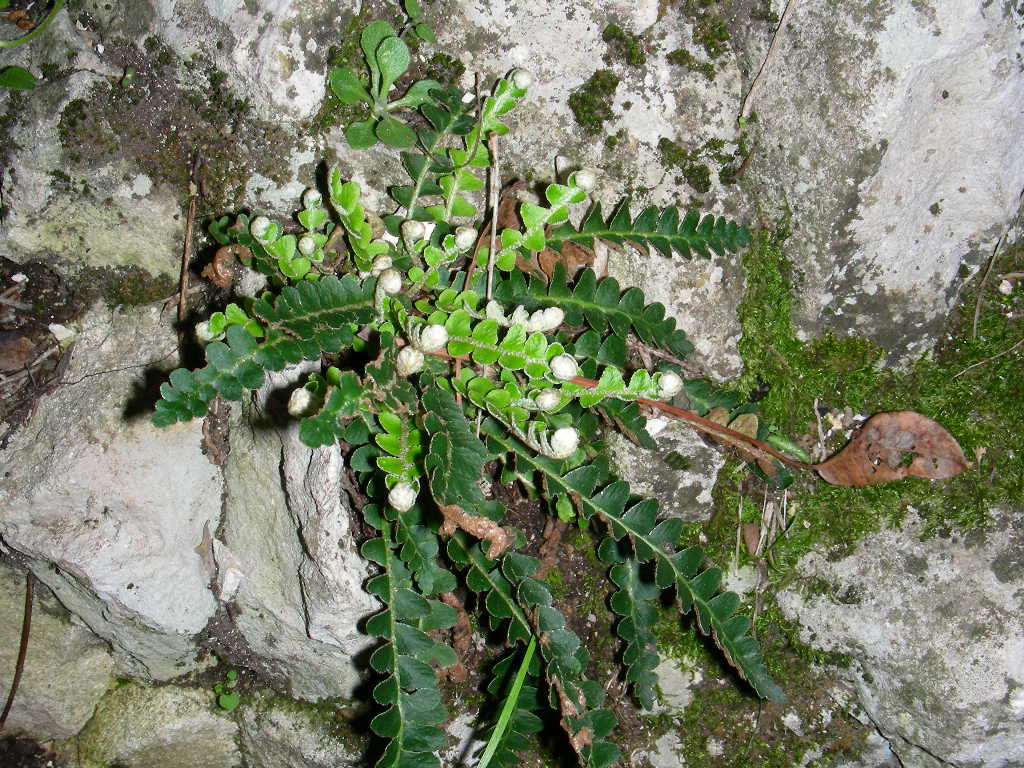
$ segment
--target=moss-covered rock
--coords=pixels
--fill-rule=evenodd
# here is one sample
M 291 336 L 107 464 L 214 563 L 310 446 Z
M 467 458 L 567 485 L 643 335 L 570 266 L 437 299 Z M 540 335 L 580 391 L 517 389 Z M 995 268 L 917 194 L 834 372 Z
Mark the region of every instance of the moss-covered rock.
M 237 725 L 230 716 L 217 710 L 211 692 L 174 686 L 152 687 L 132 682 L 127 682 L 113 690 L 100 702 L 95 714 L 77 738 L 58 744 L 58 755 L 85 768 L 166 768 L 170 766 L 202 766 L 210 768 L 235 768 L 242 765 L 241 754 L 236 743 Z

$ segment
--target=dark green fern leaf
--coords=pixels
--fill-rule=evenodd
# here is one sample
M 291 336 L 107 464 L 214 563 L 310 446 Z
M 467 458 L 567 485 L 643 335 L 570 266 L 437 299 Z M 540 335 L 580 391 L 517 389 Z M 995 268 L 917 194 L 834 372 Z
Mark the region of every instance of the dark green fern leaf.
M 573 242 L 591 248 L 595 238 L 619 244 L 628 243 L 642 249 L 650 245 L 667 258 L 676 253 L 688 259 L 694 253 L 709 258 L 712 251 L 719 255 L 737 251 L 752 241 L 748 230 L 733 221 L 710 214 L 702 216 L 695 210 L 690 211 L 680 220 L 678 209 L 670 207 L 660 210 L 654 206 L 647 207 L 633 220 L 630 213 L 628 200 L 621 203 L 607 221 L 603 218 L 600 203 L 596 203 L 590 213 L 581 223 L 578 230 L 567 222 L 548 235 L 548 244 L 557 250 L 563 242 Z
M 697 546 L 676 553 L 673 546 L 681 531 L 682 522 L 673 518 L 658 522 L 658 502 L 648 499 L 626 508 L 631 496 L 628 484 L 622 481 L 610 482 L 595 494 L 595 490 L 607 481 L 607 474 L 598 465 L 590 464 L 562 474 L 562 463 L 538 456 L 492 421 L 485 420 L 482 427 L 493 452 L 514 452 L 521 473 L 528 467 L 543 475 L 546 488 L 550 495 L 563 494 L 571 499 L 584 519 L 598 518 L 606 524 L 612 535 L 600 548 L 599 553 L 605 562 L 628 562 L 631 558 L 642 564 L 654 560 L 656 584 L 661 589 L 675 587 L 680 610 L 684 614 L 695 608 L 701 630 L 711 635 L 728 659 L 761 697 L 777 701 L 784 699 L 784 694 L 765 669 L 757 642 L 746 634 L 751 624 L 742 616 L 725 615 L 733 597 L 715 603 L 722 573 L 715 567 L 698 573 L 703 561 L 703 552 Z M 630 547 L 624 548 L 618 542 L 627 536 Z
M 457 585 L 454 575 L 448 570 L 440 565 L 437 559 L 441 546 L 440 536 L 424 523 L 422 510 L 417 504 L 409 510 L 400 514 L 389 508 L 389 512 L 394 512 L 395 521 L 395 538 L 398 545 L 398 554 L 402 561 L 414 576 L 417 586 L 424 595 L 444 594 L 452 591 Z
M 577 635 L 567 628 L 564 616 L 552 605 L 553 599 L 548 586 L 532 577 L 540 563 L 534 558 L 514 552 L 505 556 L 502 563 L 502 573 L 515 586 L 517 600 L 532 619 L 533 631 L 539 639 L 538 647 L 544 663 L 543 674 L 550 687 L 550 704 L 562 713 L 562 725 L 571 737 L 571 742 L 584 764 L 590 768 L 606 768 L 619 760 L 619 748 L 604 739 L 617 723 L 613 714 L 601 707 L 605 694 L 599 683 L 586 679 L 585 670 L 589 661 L 589 654 Z
M 471 514 L 484 503 L 484 498 L 477 482 L 482 475 L 483 466 L 487 456 L 485 447 L 475 435 L 472 427 L 451 393 L 438 387 L 430 387 L 421 399 L 427 415 L 423 423 L 431 435 L 429 449 L 424 462 L 430 481 L 430 489 L 435 500 L 442 506 L 456 506 Z
M 632 442 L 648 450 L 655 450 L 657 445 L 646 428 L 646 417 L 642 415 L 638 404 L 634 401 L 624 401 L 611 398 L 607 398 L 596 406 L 597 410 L 602 413 L 605 418 L 614 423 L 617 429 Z
M 643 579 L 639 564 L 635 559 L 613 565 L 608 576 L 620 589 L 612 595 L 610 604 L 615 613 L 622 617 L 617 626 L 617 634 L 626 644 L 622 660 L 628 669 L 626 680 L 633 685 L 635 693 L 643 708 L 649 710 L 656 704 L 658 679 L 655 670 L 660 662 L 656 649 L 656 639 L 651 629 L 659 617 L 653 603 L 663 591 L 657 585 Z
M 671 518 L 658 522 L 658 507 L 656 501 L 648 499 L 628 507 L 630 493 L 628 483 L 619 481 L 606 486 L 594 498 L 584 501 L 609 527 L 613 538 L 601 545 L 600 554 L 607 561 L 634 558 L 642 564 L 654 560 L 656 585 L 663 589 L 674 586 L 681 613 L 695 610 L 701 631 L 712 636 L 729 661 L 762 698 L 777 701 L 785 700 L 783 693 L 767 672 L 756 640 L 746 634 L 751 625 L 745 617 L 734 615 L 739 605 L 739 597 L 732 593 L 717 594 L 721 583 L 721 570 L 713 568 L 698 572 L 703 561 L 703 553 L 697 546 L 675 553 L 674 543 L 682 530 L 681 520 Z M 627 536 L 633 550 L 630 555 L 622 555 L 622 548 L 611 545 Z
M 685 381 L 684 392 L 687 398 L 689 409 L 703 416 L 715 407 L 724 407 L 731 412 L 739 405 L 741 398 L 738 393 L 715 389 L 712 383 L 706 379 L 693 379 Z
M 346 275 L 340 279 L 331 276 L 315 281 L 303 281 L 293 286 L 286 286 L 274 301 L 258 300 L 254 305 L 254 313 L 272 329 L 291 337 L 299 344 L 306 359 L 314 359 L 322 353 L 336 353 L 352 344 L 354 336 L 353 326 L 369 322 L 374 317 L 374 279 L 361 281 L 352 275 Z
M 583 269 L 573 286 L 569 286 L 563 264 L 557 263 L 548 284 L 538 277 L 529 277 L 517 270 L 495 285 L 494 295 L 497 300 L 508 305 L 523 305 L 528 311 L 551 306 L 561 307 L 565 314 L 565 323 L 570 326 L 588 325 L 599 333 L 611 332 L 624 339 L 631 329 L 646 343 L 655 345 L 679 357 L 684 357 L 694 350 L 683 330 L 676 329 L 674 318 L 666 317 L 664 305 L 658 303 L 646 304 L 643 292 L 635 287 L 622 291 L 617 281 L 611 276 L 598 280 L 592 269 Z
M 306 359 L 318 359 L 325 352 L 338 352 L 354 340 L 353 324 L 367 323 L 373 317 L 374 280 L 361 281 L 347 274 L 343 279 L 330 277 L 286 287 L 275 301 L 260 300 L 254 305 L 256 313 L 267 326 L 265 339 L 259 342 L 240 326 L 229 326 L 226 332 L 226 343 L 214 342 L 206 347 L 207 366 L 192 372 L 182 368 L 172 372 L 169 383 L 161 385 L 162 399 L 157 402 L 152 420 L 155 426 L 167 426 L 177 421 L 187 421 L 205 414 L 208 405 L 218 394 L 229 400 L 240 400 L 243 391 L 262 386 L 266 370 L 279 371 L 287 364 Z
M 489 616 L 489 623 L 492 629 L 498 629 L 507 619 L 508 623 L 506 635 L 508 644 L 513 645 L 518 642 L 527 643 L 532 633 L 532 628 L 526 615 L 515 598 L 513 587 L 503 574 L 496 561 L 488 559 L 479 544 L 469 545 L 464 534 L 457 532 L 449 540 L 447 551 L 450 559 L 458 566 L 466 569 L 466 583 L 469 589 L 483 597 L 483 605 Z
M 433 768 L 440 765 L 434 752 L 446 744 L 446 734 L 439 726 L 447 717 L 432 664 L 448 666 L 456 661 L 454 651 L 425 634 L 428 630 L 453 626 L 455 618 L 454 611 L 443 603 L 427 600 L 413 590 L 409 572 L 393 552 L 389 525 L 383 524 L 381 537 L 368 541 L 361 549 L 364 556 L 381 566 L 382 573 L 370 580 L 366 588 L 387 606 L 367 621 L 367 632 L 383 639 L 384 643 L 370 657 L 370 666 L 385 678 L 374 687 L 372 698 L 385 709 L 370 722 L 371 731 L 389 742 L 377 764 L 377 768 Z
M 303 443 L 312 448 L 334 443 L 337 440 L 345 440 L 348 434 L 348 421 L 358 413 L 362 399 L 365 394 L 362 384 L 357 376 L 351 372 L 344 372 L 340 377 L 338 385 L 327 387 L 323 404 L 316 414 L 301 420 L 299 434 Z

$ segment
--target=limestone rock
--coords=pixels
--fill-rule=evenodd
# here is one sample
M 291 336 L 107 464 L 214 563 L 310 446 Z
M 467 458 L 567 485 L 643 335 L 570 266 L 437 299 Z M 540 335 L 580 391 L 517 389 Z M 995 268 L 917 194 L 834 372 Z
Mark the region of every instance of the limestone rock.
M 359 620 L 376 611 L 376 603 L 360 587 L 369 572 L 354 550 L 347 505 L 342 503 L 340 486 L 341 457 L 332 450 L 312 451 L 299 442 L 297 426 L 283 416 L 288 387 L 313 366 L 308 365 L 280 374 L 271 374 L 254 407 L 231 428 L 231 452 L 225 472 L 228 489 L 222 538 L 244 574 L 233 602 L 232 618 L 253 652 L 266 658 L 288 684 L 293 696 L 316 700 L 327 697 L 349 696 L 360 678 L 350 658 L 373 642 L 357 631 Z
M 975 267 L 987 257 L 1020 204 L 1024 159 L 1015 149 L 1024 139 L 1019 105 L 1024 99 L 1024 80 L 1018 64 L 1022 52 L 1021 11 L 1006 5 L 987 6 L 966 0 L 938 2 L 858 4 L 798 3 L 753 105 L 758 121 L 752 124 L 755 156 L 747 172 L 760 198 L 792 216 L 798 265 L 805 273 L 801 298 L 806 328 L 816 328 L 820 320 L 841 331 L 853 328 L 899 354 L 924 351 L 957 299 L 960 263 Z M 767 40 L 748 55 L 749 71 L 757 71 Z
M 711 492 L 726 458 L 722 453 L 702 440 L 699 433 L 683 423 L 673 420 L 656 436 L 657 450 L 649 451 L 634 444 L 619 434 L 611 434 L 608 441 L 617 470 L 621 477 L 629 482 L 633 493 L 657 498 L 664 515 L 676 517 L 689 521 L 703 521 L 709 519 L 712 509 Z
M 174 687 L 150 687 L 129 683 L 110 692 L 99 705 L 95 715 L 78 737 L 57 745 L 58 756 L 85 768 L 103 768 L 112 764 L 130 768 L 235 768 L 243 764 L 235 739 L 239 729 L 228 714 L 216 711 L 212 692 Z
M 97 704 L 111 684 L 114 665 L 106 645 L 86 628 L 72 623 L 67 613 L 46 587 L 37 583 L 34 589 L 33 608 L 30 642 L 23 673 L 5 728 L 5 733 L 30 738 L 41 742 L 72 737 L 81 729 L 92 715 Z M 18 654 L 22 624 L 25 589 L 24 573 L 0 561 L 0 669 L 6 670 L 0 681 L 0 701 L 6 701 Z
M 334 722 L 335 714 L 326 718 L 311 710 L 301 710 L 296 705 L 268 698 L 246 703 L 239 711 L 240 721 L 240 744 L 247 768 L 279 768 L 284 765 L 293 768 L 356 768 L 365 764 L 362 758 L 363 745 L 351 746 L 352 735 L 348 734 L 347 741 L 339 738 L 339 731 L 345 731 L 345 725 Z
M 996 511 L 992 529 L 954 538 L 921 540 L 917 523 L 871 535 L 859 543 L 853 555 L 832 563 L 814 552 L 803 557 L 797 568 L 802 577 L 823 579 L 833 586 L 829 593 L 803 598 L 791 592 L 781 594 L 778 601 L 785 615 L 802 623 L 801 640 L 824 650 L 850 654 L 855 661 L 850 681 L 863 708 L 905 766 L 936 768 L 941 765 L 982 765 L 998 768 L 1024 763 L 1024 743 L 1020 738 L 1024 709 L 1021 687 L 1024 676 L 1024 633 L 1020 597 L 1024 585 L 1022 515 L 1018 511 Z
M 143 402 L 147 372 L 157 369 L 162 378 L 175 359 L 173 313 L 150 305 L 127 313 L 98 307 L 85 316 L 61 386 L 41 399 L 34 415 L 12 438 L 2 457 L 6 475 L 0 498 L 6 512 L 0 523 L 0 533 L 8 546 L 31 559 L 33 570 L 67 608 L 80 617 L 96 634 L 110 642 L 123 669 L 154 679 L 167 679 L 190 669 L 194 665 L 192 636 L 201 630 L 216 607 L 205 570 L 195 551 L 206 525 L 215 527 L 220 513 L 221 481 L 218 470 L 200 453 L 201 421 L 159 430 L 150 425 Z

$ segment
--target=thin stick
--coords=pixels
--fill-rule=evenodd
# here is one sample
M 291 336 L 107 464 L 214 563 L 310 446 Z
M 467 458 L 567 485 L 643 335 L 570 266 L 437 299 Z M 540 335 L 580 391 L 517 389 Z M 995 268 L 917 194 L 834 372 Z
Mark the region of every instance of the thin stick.
M 990 362 L 998 358 L 1011 353 L 1019 347 L 1024 346 L 1024 339 L 1021 339 L 1010 347 L 1002 352 L 980 361 L 969 366 L 953 376 L 953 379 L 957 378 L 972 369 Z
M 191 163 L 189 189 L 190 196 L 185 229 L 180 276 L 178 310 L 177 315 L 179 348 L 184 341 L 184 323 L 187 313 L 187 298 L 189 287 L 189 267 L 191 256 L 194 223 L 199 190 L 196 177 L 199 164 L 199 154 L 194 154 Z
M 20 682 L 24 667 L 31 627 L 34 585 L 35 578 L 31 571 L 26 573 L 26 583 L 22 630 L 17 661 L 10 689 L 4 709 L 0 716 L 0 730 L 4 727 Z
M 761 458 L 775 458 L 792 467 L 816 472 L 820 465 L 808 464 L 794 459 L 782 453 L 763 441 L 759 441 L 744 434 L 703 418 L 694 413 L 663 402 L 638 397 L 636 402 L 666 413 L 688 422 L 697 429 L 709 434 L 742 442 L 750 446 L 752 451 L 762 454 Z M 570 382 L 593 390 L 597 385 L 597 381 L 583 377 L 575 377 Z M 444 359 L 469 360 L 469 356 L 452 356 L 442 350 L 427 353 Z M 396 344 L 401 347 L 405 341 L 396 338 Z
M 775 56 L 779 43 L 783 37 L 782 33 L 792 12 L 796 5 L 795 0 L 787 0 L 779 25 L 774 33 L 764 60 L 742 103 L 741 118 L 745 119 L 749 115 L 755 95 L 762 85 L 769 63 Z
M 971 340 L 976 340 L 981 307 L 981 303 L 983 298 L 985 285 L 1001 245 L 1005 237 L 1005 232 L 999 239 L 991 255 L 986 269 L 978 288 L 973 319 Z
M 500 175 L 496 134 L 491 134 L 488 138 L 488 145 L 491 157 L 491 224 L 489 245 L 487 283 L 486 297 L 490 302 L 493 292 L 493 274 L 496 257 L 496 239 L 497 220 L 500 191 Z
M 1024 279 L 1024 272 L 1009 272 L 998 275 L 1001 280 L 1005 280 L 1012 281 Z

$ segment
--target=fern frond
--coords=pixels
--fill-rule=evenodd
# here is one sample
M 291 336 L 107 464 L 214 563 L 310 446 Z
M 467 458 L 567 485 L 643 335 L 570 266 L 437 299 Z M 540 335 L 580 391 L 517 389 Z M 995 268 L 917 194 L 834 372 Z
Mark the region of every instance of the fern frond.
M 483 504 L 484 498 L 477 481 L 482 476 L 483 466 L 487 456 L 485 447 L 475 435 L 462 410 L 451 393 L 438 387 L 432 387 L 422 396 L 422 402 L 427 414 L 423 424 L 431 435 L 428 451 L 424 463 L 430 482 L 431 493 L 440 506 L 457 506 L 467 511 L 475 510 Z
M 653 603 L 660 595 L 662 590 L 658 586 L 643 579 L 640 570 L 640 565 L 634 559 L 612 566 L 608 577 L 620 588 L 612 595 L 610 604 L 615 613 L 622 617 L 617 626 L 617 634 L 626 644 L 622 661 L 628 668 L 626 680 L 634 685 L 634 691 L 643 708 L 648 710 L 652 709 L 657 701 L 657 688 L 658 678 L 655 670 L 660 661 L 656 648 L 656 639 L 651 629 L 657 620 L 658 615 Z
M 489 554 L 496 557 L 511 543 L 511 539 L 487 511 L 495 505 L 486 503 L 478 483 L 487 455 L 485 446 L 475 435 L 462 410 L 451 393 L 438 387 L 430 387 L 423 396 L 422 403 L 427 413 L 423 424 L 431 435 L 424 464 L 429 480 L 430 491 L 445 520 L 440 533 L 449 534 L 459 528 L 490 544 Z
M 669 207 L 660 210 L 653 205 L 646 208 L 632 220 L 628 200 L 622 202 L 606 221 L 602 215 L 600 203 L 596 203 L 590 213 L 581 223 L 578 230 L 568 222 L 547 235 L 548 245 L 558 250 L 563 242 L 572 242 L 591 248 L 595 238 L 619 244 L 628 243 L 642 249 L 650 246 L 666 257 L 671 257 L 674 252 L 688 259 L 694 253 L 709 259 L 712 251 L 719 255 L 737 251 L 752 241 L 748 230 L 731 220 L 709 214 L 702 216 L 695 210 L 690 210 L 681 220 L 677 208 Z
M 337 440 L 345 440 L 349 433 L 347 421 L 357 414 L 365 393 L 362 384 L 357 376 L 352 371 L 339 375 L 337 384 L 327 387 L 322 406 L 315 415 L 303 418 L 300 422 L 299 436 L 303 443 L 312 448 L 330 444 Z
M 541 332 L 527 333 L 523 325 L 517 324 L 502 330 L 496 320 L 490 318 L 474 322 L 468 311 L 460 309 L 453 312 L 444 323 L 449 336 L 447 351 L 452 356 L 470 355 L 476 364 L 489 365 L 498 362 L 504 368 L 511 370 L 524 370 L 531 379 L 543 378 L 549 372 L 548 361 L 564 351 L 560 343 L 550 343 Z
M 586 679 L 585 670 L 589 660 L 589 654 L 577 635 L 567 628 L 564 617 L 552 604 L 553 598 L 546 584 L 532 577 L 540 564 L 536 558 L 513 552 L 503 558 L 502 572 L 515 587 L 517 599 L 532 619 L 531 625 L 539 641 L 539 648 L 544 664 L 544 676 L 551 689 L 550 704 L 562 713 L 562 724 L 569 736 L 570 743 L 585 765 L 591 768 L 606 768 L 619 760 L 619 749 L 605 739 L 617 723 L 613 714 L 601 707 L 605 694 L 599 683 Z
M 393 198 L 407 210 L 410 219 L 433 220 L 432 212 L 418 204 L 421 197 L 444 195 L 445 190 L 439 182 L 440 174 L 451 174 L 455 169 L 455 165 L 444 145 L 448 136 L 465 136 L 473 128 L 473 117 L 466 112 L 467 106 L 462 99 L 462 91 L 454 87 L 436 89 L 431 93 L 435 101 L 423 104 L 420 110 L 431 126 L 420 127 L 416 131 L 421 154 L 406 152 L 401 153 L 402 164 L 412 180 L 412 185 L 402 185 L 391 187 L 389 191 Z M 399 217 L 387 217 L 393 221 L 386 220 L 397 233 L 403 219 Z
M 468 588 L 483 598 L 483 605 L 487 612 L 491 629 L 496 630 L 507 620 L 506 640 L 510 646 L 518 642 L 527 643 L 533 632 L 528 618 L 515 598 L 513 587 L 502 573 L 497 561 L 489 559 L 478 544 L 470 545 L 463 534 L 457 533 L 449 539 L 447 550 L 450 559 L 460 567 L 466 569 L 466 583 Z
M 684 393 L 687 397 L 689 409 L 703 416 L 714 408 L 723 407 L 731 412 L 741 403 L 741 398 L 738 393 L 715 389 L 713 384 L 707 379 L 691 379 L 684 382 Z
M 664 305 L 658 303 L 646 304 L 643 292 L 635 286 L 623 292 L 615 278 L 606 277 L 598 281 L 593 269 L 583 269 L 572 288 L 568 283 L 564 265 L 557 263 L 548 284 L 536 277 L 528 277 L 520 271 L 515 271 L 506 279 L 496 282 L 494 292 L 495 299 L 509 306 L 522 304 L 529 312 L 542 307 L 558 306 L 565 312 L 565 324 L 572 326 L 587 325 L 602 334 L 610 328 L 615 335 L 624 338 L 632 328 L 643 342 L 655 345 L 679 357 L 684 357 L 694 350 L 683 330 L 676 329 L 674 318 L 666 317 Z
M 434 752 L 446 744 L 446 733 L 438 726 L 448 718 L 431 664 L 449 666 L 457 661 L 452 649 L 432 639 L 426 631 L 453 626 L 455 619 L 454 610 L 440 602 L 427 600 L 413 590 L 409 573 L 393 552 L 389 524 L 383 521 L 381 537 L 370 540 L 361 549 L 363 556 L 381 566 L 383 572 L 369 581 L 366 589 L 385 604 L 385 609 L 369 619 L 366 626 L 368 632 L 385 641 L 370 657 L 370 667 L 386 677 L 372 690 L 375 701 L 386 709 L 372 719 L 370 727 L 375 734 L 389 741 L 377 764 L 377 768 L 432 768 L 440 764 Z
M 602 414 L 604 418 L 613 423 L 620 432 L 632 442 L 648 450 L 654 450 L 658 447 L 646 427 L 647 418 L 641 413 L 639 406 L 635 401 L 628 401 L 609 399 L 598 404 L 597 408 Z
M 731 663 L 762 698 L 779 701 L 784 699 L 782 691 L 769 675 L 761 658 L 757 641 L 747 635 L 751 623 L 744 617 L 734 615 L 740 599 L 732 593 L 718 594 L 722 572 L 715 567 L 700 571 L 704 555 L 699 546 L 675 553 L 674 545 L 681 531 L 682 522 L 674 517 L 659 522 L 657 501 L 648 499 L 628 507 L 630 493 L 628 484 L 622 481 L 611 482 L 595 494 L 595 490 L 606 480 L 606 474 L 598 465 L 592 464 L 576 468 L 563 475 L 561 462 L 534 455 L 530 449 L 508 435 L 494 422 L 484 421 L 483 428 L 495 453 L 514 453 L 521 472 L 528 466 L 543 474 L 549 496 L 563 494 L 574 502 L 580 515 L 589 520 L 596 517 L 608 526 L 611 536 L 598 551 L 604 562 L 620 563 L 635 559 L 639 564 L 655 560 L 656 584 L 660 590 L 675 586 L 678 605 L 683 615 L 695 609 L 701 631 L 711 635 Z M 627 536 L 632 549 L 626 550 L 616 543 Z
M 704 558 L 703 551 L 697 546 L 675 553 L 674 544 L 682 530 L 682 522 L 674 517 L 658 522 L 658 507 L 654 500 L 648 499 L 627 507 L 630 497 L 629 485 L 619 480 L 605 487 L 596 496 L 583 502 L 610 527 L 611 538 L 602 543 L 599 553 L 603 560 L 610 562 L 627 562 L 632 558 L 641 563 L 655 561 L 655 582 L 661 588 L 675 587 L 678 607 L 683 615 L 695 609 L 700 630 L 713 638 L 728 660 L 761 697 L 775 701 L 785 700 L 782 691 L 769 675 L 761 658 L 758 643 L 747 634 L 751 625 L 746 617 L 735 615 L 740 603 L 739 597 L 731 592 L 718 593 L 722 574 L 718 568 L 700 569 Z M 633 552 L 624 554 L 621 548 L 613 544 L 627 536 Z
M 361 281 L 349 274 L 342 278 L 329 277 L 285 287 L 274 302 L 261 299 L 254 304 L 254 312 L 266 326 L 266 337 L 260 343 L 240 326 L 230 326 L 226 332 L 227 343 L 213 342 L 206 347 L 206 366 L 193 372 L 179 368 L 170 374 L 170 382 L 161 385 L 162 400 L 158 401 L 152 419 L 155 426 L 166 426 L 177 421 L 187 421 L 205 414 L 208 405 L 218 394 L 229 400 L 239 400 L 244 390 L 257 388 L 263 384 L 265 370 L 280 371 L 286 364 L 308 359 L 317 359 L 324 353 L 334 353 L 350 345 L 354 338 L 353 325 L 367 322 L 373 317 L 375 279 Z
M 441 538 L 423 522 L 421 508 L 416 505 L 409 510 L 396 516 L 395 525 L 395 538 L 398 545 L 398 555 L 413 574 L 417 585 L 424 595 L 444 594 L 453 591 L 457 585 L 454 575 L 438 563 L 437 557 L 441 547 Z

